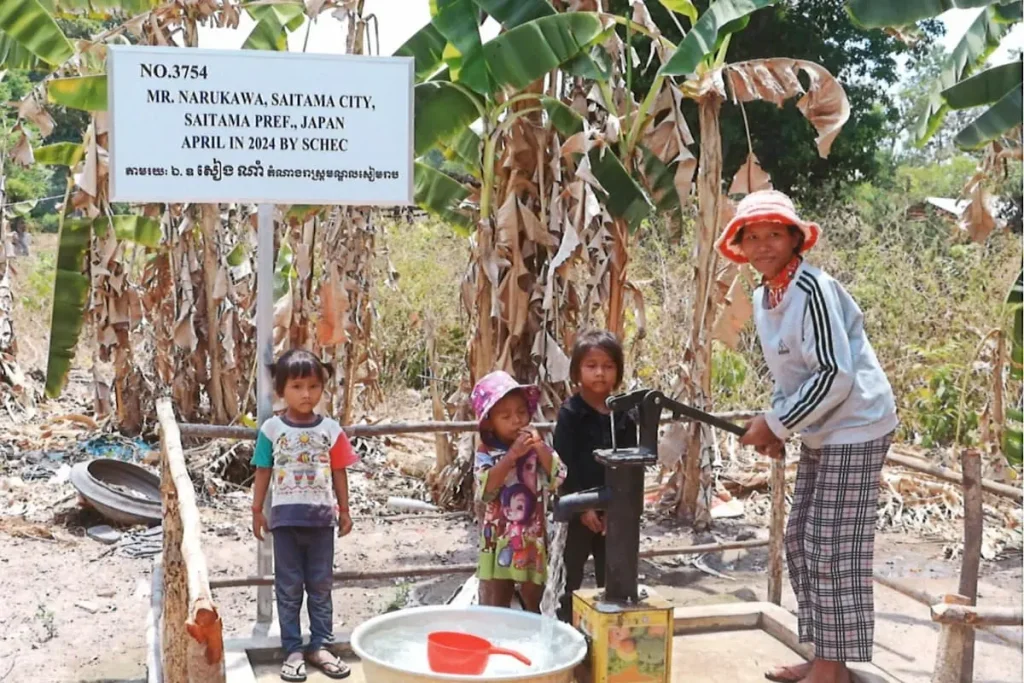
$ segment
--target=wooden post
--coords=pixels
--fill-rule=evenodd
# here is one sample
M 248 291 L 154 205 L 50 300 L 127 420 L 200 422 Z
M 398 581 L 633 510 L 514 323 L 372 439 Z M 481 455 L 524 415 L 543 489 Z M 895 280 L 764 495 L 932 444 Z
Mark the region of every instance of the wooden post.
M 192 482 L 187 473 L 182 446 L 170 399 L 163 398 L 157 401 L 157 414 L 160 425 L 162 452 L 162 475 L 161 486 L 165 496 L 164 539 L 164 672 L 166 683 L 225 683 L 222 624 L 211 594 L 205 557 L 201 547 L 201 525 Z
M 768 600 L 774 604 L 781 605 L 782 595 L 782 586 L 785 526 L 785 506 L 786 486 L 785 473 L 786 461 L 785 448 L 781 457 L 772 461 L 771 466 L 771 509 L 769 535 L 769 561 Z
M 274 205 L 260 204 L 258 208 L 257 237 L 257 313 L 256 317 L 257 337 L 257 418 L 259 426 L 273 415 L 273 392 L 270 366 L 273 361 L 273 282 L 274 256 Z M 257 541 L 257 571 L 260 575 L 273 573 L 273 547 L 271 534 L 264 534 L 264 541 Z M 257 591 L 257 623 L 270 623 L 273 613 L 273 595 L 270 586 L 261 586 Z M 264 513 L 269 520 L 272 491 L 268 491 L 264 509 Z
M 934 670 L 931 683 L 959 683 L 966 640 L 972 628 L 966 625 L 950 623 L 943 623 L 941 627 L 937 650 Z M 951 605 L 969 605 L 969 599 L 964 596 L 952 594 L 943 596 L 943 603 Z
M 980 565 L 983 533 L 983 506 L 981 484 L 982 463 L 979 450 L 974 449 L 964 449 L 961 454 L 964 507 L 964 540 L 962 562 L 958 593 L 968 598 L 971 605 L 977 605 L 977 590 Z M 974 661 L 975 632 L 972 628 L 966 638 L 960 678 L 960 683 L 971 683 L 973 679 Z
M 179 504 L 170 469 L 167 450 L 164 446 L 161 455 L 161 485 L 163 528 L 163 597 L 161 641 L 163 679 L 165 683 L 186 683 L 188 679 L 185 626 L 188 618 L 187 593 L 187 583 L 181 551 L 182 530 L 178 508 Z

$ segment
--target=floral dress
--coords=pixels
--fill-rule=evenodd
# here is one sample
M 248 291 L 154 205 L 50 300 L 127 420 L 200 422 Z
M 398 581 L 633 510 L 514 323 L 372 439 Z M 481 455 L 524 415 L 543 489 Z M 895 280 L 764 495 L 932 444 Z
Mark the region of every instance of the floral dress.
M 532 583 L 543 585 L 546 581 L 547 558 L 545 516 L 547 493 L 556 491 L 565 478 L 566 470 L 557 455 L 552 451 L 552 475 L 545 472 L 533 452 L 518 461 L 515 469 L 510 472 L 502 486 L 489 494 L 484 494 L 491 468 L 507 453 L 506 449 L 484 447 L 475 454 L 476 500 L 485 505 L 479 537 L 479 555 L 477 576 L 481 580 L 509 580 L 518 583 Z

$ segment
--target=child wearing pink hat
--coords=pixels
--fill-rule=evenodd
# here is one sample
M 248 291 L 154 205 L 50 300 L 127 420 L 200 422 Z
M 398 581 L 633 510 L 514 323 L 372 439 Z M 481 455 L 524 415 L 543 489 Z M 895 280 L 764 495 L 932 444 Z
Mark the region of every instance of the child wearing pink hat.
M 840 283 L 804 261 L 802 257 L 819 239 L 819 225 L 800 219 L 790 198 L 777 191 L 758 191 L 745 197 L 715 246 L 726 259 L 752 265 L 762 276 L 762 285 L 754 294 L 754 317 L 763 353 L 775 383 L 770 410 L 751 421 L 742 442 L 771 457 L 780 457 L 786 439 L 798 432 L 802 445 L 792 507 L 784 538 L 790 579 L 798 601 L 799 640 L 815 644 L 815 659 L 808 663 L 778 668 L 765 674 L 772 681 L 815 683 L 849 683 L 852 679 L 845 663 L 871 661 L 874 623 L 872 570 L 876 509 L 880 473 L 897 424 L 894 396 L 865 332 L 861 310 Z
M 478 380 L 470 398 L 478 421 L 480 442 L 475 458 L 476 500 L 485 505 L 480 524 L 478 569 L 479 591 L 478 603 L 482 605 L 510 607 L 517 583 L 526 609 L 538 613 L 546 581 L 547 553 L 545 522 L 545 505 L 548 494 L 555 491 L 565 478 L 566 471 L 559 458 L 530 423 L 539 401 L 540 391 L 536 386 L 520 384 L 507 373 L 497 370 Z

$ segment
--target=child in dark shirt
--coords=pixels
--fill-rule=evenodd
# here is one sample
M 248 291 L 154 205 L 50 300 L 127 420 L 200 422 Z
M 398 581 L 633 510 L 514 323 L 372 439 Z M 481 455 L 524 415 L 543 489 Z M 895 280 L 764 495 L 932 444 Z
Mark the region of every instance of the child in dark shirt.
M 561 489 L 564 495 L 605 485 L 605 468 L 594 459 L 593 451 L 612 448 L 611 415 L 605 401 L 622 382 L 624 370 L 623 349 L 615 336 L 606 331 L 593 330 L 581 333 L 574 346 L 570 367 L 571 379 L 578 388 L 577 392 L 564 403 L 559 412 L 554 437 L 555 450 L 559 453 L 567 469 L 567 476 Z M 584 567 L 590 556 L 594 557 L 597 587 L 604 587 L 605 527 L 602 513 L 588 510 L 570 521 L 564 553 L 566 584 L 558 616 L 565 621 L 571 620 L 571 594 L 582 586 Z M 627 448 L 637 446 L 636 422 L 627 414 L 618 413 L 614 415 L 616 447 Z

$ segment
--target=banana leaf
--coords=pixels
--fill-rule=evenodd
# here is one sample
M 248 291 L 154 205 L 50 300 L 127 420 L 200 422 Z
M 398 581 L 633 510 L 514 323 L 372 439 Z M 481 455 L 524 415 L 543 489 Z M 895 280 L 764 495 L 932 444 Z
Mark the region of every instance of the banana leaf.
M 305 22 L 305 14 L 304 5 L 298 1 L 293 3 L 276 3 L 264 5 L 257 5 L 246 7 L 247 11 L 257 22 L 242 46 L 243 49 L 283 51 L 287 51 L 287 34 L 299 28 Z
M 611 150 L 607 148 L 602 150 L 595 148 L 590 151 L 589 156 L 592 171 L 606 192 L 605 205 L 611 215 L 625 220 L 632 233 L 638 228 L 642 220 L 651 214 L 654 208 L 643 189 L 629 173 Z
M 466 127 L 444 151 L 444 158 L 464 166 L 467 172 L 477 178 L 481 177 L 482 171 L 482 140 L 471 128 Z
M 33 70 L 50 68 L 47 64 L 30 51 L 26 47 L 10 36 L 0 31 L 0 68 L 7 69 L 22 69 Z
M 584 120 L 577 112 L 559 100 L 548 96 L 540 97 L 541 104 L 551 123 L 558 132 L 564 139 L 584 130 Z
M 131 242 L 154 249 L 159 247 L 162 239 L 161 223 L 159 219 L 131 214 L 133 215 L 123 215 L 101 216 L 94 219 L 93 228 L 97 236 L 102 237 L 106 235 L 109 228 L 113 227 L 115 236 L 118 240 Z
M 440 81 L 421 83 L 414 88 L 415 109 L 414 132 L 414 152 L 417 158 L 436 145 L 446 145 L 455 138 L 480 117 L 480 108 L 482 104 L 465 91 L 449 82 Z
M 582 51 L 564 64 L 562 68 L 571 75 L 590 80 L 606 81 L 610 79 L 613 71 L 612 59 L 605 48 L 600 45 L 594 45 L 588 50 Z
M 1000 138 L 1012 129 L 1020 126 L 1024 115 L 1024 87 L 1019 83 L 998 102 L 958 133 L 955 139 L 957 145 L 965 149 L 978 149 L 989 142 Z
M 699 16 L 699 11 L 691 0 L 660 0 L 661 4 L 667 9 L 676 13 L 681 14 L 689 19 L 691 26 L 697 23 Z
M 58 165 L 72 167 L 80 161 L 84 154 L 84 147 L 80 144 L 69 142 L 61 142 L 53 144 L 39 147 L 34 149 L 33 152 L 35 163 L 42 165 Z
M 713 55 L 719 40 L 740 25 L 735 23 L 757 10 L 776 4 L 779 0 L 718 0 L 709 7 L 681 42 L 666 64 L 662 67 L 659 73 L 664 76 L 685 76 L 695 73 L 699 64 L 709 55 Z
M 989 69 L 967 79 L 943 91 L 942 96 L 951 109 L 958 110 L 987 105 L 998 101 L 1012 88 L 1024 81 L 1024 64 L 1020 61 L 1016 61 Z
M 575 12 L 545 17 L 523 24 L 500 35 L 483 46 L 483 58 L 497 88 L 509 86 L 516 89 L 524 88 L 578 54 L 603 32 L 601 20 L 596 13 Z
M 0 30 L 9 38 L 16 42 L 23 48 L 51 66 L 59 66 L 74 55 L 74 48 L 47 9 L 37 0 L 3 0 L 0 4 Z
M 47 86 L 48 99 L 52 102 L 67 107 L 91 112 L 106 111 L 107 107 L 107 79 L 105 74 L 97 75 L 56 79 L 49 82 Z
M 274 269 L 273 288 L 273 298 L 276 303 L 279 300 L 290 291 L 291 281 L 295 276 L 294 259 L 294 253 L 286 241 L 282 241 L 279 247 Z
M 441 56 L 450 69 L 452 80 L 463 82 L 468 87 L 482 94 L 494 91 L 494 85 L 485 63 L 481 58 L 482 50 L 482 43 L 479 31 L 479 11 L 472 0 L 430 0 L 432 24 L 447 41 Z
M 1009 25 L 996 20 L 992 8 L 988 6 L 972 23 L 963 37 L 944 60 L 938 81 L 927 106 L 916 123 L 915 134 L 918 145 L 922 145 L 928 141 L 940 127 L 949 108 L 941 93 L 951 88 L 970 74 L 990 56 L 1010 29 Z
M 660 213 L 670 212 L 679 208 L 679 200 L 675 185 L 675 175 L 678 162 L 666 164 L 647 148 L 641 146 L 643 158 L 643 175 L 656 209 Z
M 470 195 L 470 190 L 461 183 L 440 171 L 416 161 L 414 173 L 414 194 L 417 205 L 448 223 L 460 234 L 468 236 L 473 228 L 474 221 L 469 212 L 461 208 L 461 204 Z
M 1012 0 L 1001 4 L 997 4 L 992 7 L 994 14 L 996 20 L 1005 23 L 1013 23 L 1021 21 L 1024 17 L 1024 4 L 1019 0 Z
M 436 72 L 442 62 L 442 54 L 447 41 L 432 24 L 427 24 L 420 29 L 395 52 L 395 56 L 414 57 L 414 69 L 417 82 L 422 81 Z
M 507 30 L 540 18 L 556 14 L 555 8 L 546 0 L 473 0 L 476 5 L 499 23 Z
M 846 6 L 848 13 L 857 24 L 866 28 L 900 27 L 915 23 L 920 20 L 937 16 L 951 9 L 966 9 L 983 7 L 1006 0 L 848 0 Z
M 87 219 L 65 219 L 60 233 L 57 256 L 45 389 L 46 396 L 56 399 L 64 388 L 84 322 L 91 281 L 84 273 L 93 220 Z

